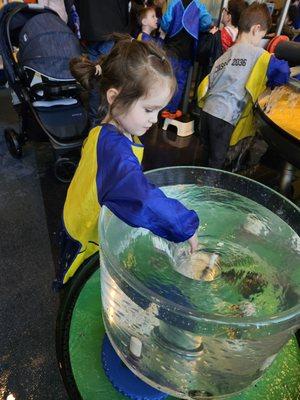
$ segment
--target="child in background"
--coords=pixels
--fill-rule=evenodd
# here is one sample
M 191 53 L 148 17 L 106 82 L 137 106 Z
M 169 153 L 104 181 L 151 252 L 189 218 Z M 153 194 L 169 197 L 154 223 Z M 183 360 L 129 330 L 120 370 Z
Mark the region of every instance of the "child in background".
M 289 19 L 291 20 L 293 28 L 299 30 L 300 28 L 300 4 L 299 0 L 292 0 L 289 10 L 288 16 L 289 14 Z
M 154 7 L 155 9 L 156 15 L 158 19 L 158 26 L 157 35 L 155 36 L 159 36 L 161 34 L 160 29 L 161 20 L 163 15 L 166 10 L 167 6 L 167 0 L 148 0 L 147 2 L 147 6 L 150 7 Z
M 162 18 L 161 25 L 161 29 L 166 33 L 165 46 L 171 61 L 175 74 L 178 88 L 170 103 L 162 113 L 162 118 L 179 118 L 183 113 L 178 108 L 183 96 L 189 69 L 191 65 L 191 61 L 194 57 L 194 53 L 199 33 L 208 30 L 212 23 L 212 19 L 205 6 L 198 0 L 171 0 L 168 4 L 167 9 Z
M 290 40 L 296 41 L 299 42 L 300 40 L 300 8 L 297 7 L 292 5 L 289 9 L 288 12 L 282 32 L 282 34 L 288 36 Z
M 144 175 L 140 164 L 143 152 L 143 148 L 138 138 L 148 131 L 152 124 L 156 123 L 159 111 L 168 103 L 176 87 L 176 83 L 171 66 L 162 50 L 150 43 L 141 42 L 133 39 L 128 35 L 117 35 L 115 39 L 115 44 L 110 54 L 101 57 L 96 63 L 84 58 L 71 60 L 71 72 L 86 89 L 95 84 L 99 85 L 102 96 L 102 105 L 105 115 L 101 125 L 91 130 L 82 150 L 82 156 L 68 191 L 63 213 L 64 226 L 60 236 L 61 240 L 61 268 L 58 285 L 66 282 L 86 259 L 99 250 L 97 227 L 101 206 L 105 205 L 117 216 L 131 226 L 147 228 L 157 235 L 173 242 L 182 242 L 188 240 L 192 251 L 198 246 L 196 233 L 199 223 L 197 214 L 187 209 L 177 200 L 166 197 L 162 191 L 149 182 Z
M 138 34 L 140 30 L 138 19 L 139 11 L 144 8 L 146 7 L 146 6 L 143 1 L 138 0 L 134 0 L 129 3 L 130 5 L 130 10 L 129 17 L 130 15 L 129 28 L 129 32 L 132 37 L 137 37 Z
M 221 21 L 224 26 L 221 30 L 214 26 L 209 32 L 202 33 L 199 39 L 198 53 L 197 54 L 201 74 L 198 78 L 200 83 L 204 77 L 209 74 L 215 62 L 227 49 L 233 45 L 237 37 L 238 31 L 238 22 L 242 11 L 247 7 L 247 3 L 243 0 L 229 0 L 227 9 L 224 8 L 222 12 L 222 17 Z
M 285 61 L 279 60 L 263 49 L 259 47 L 260 42 L 267 32 L 271 25 L 271 19 L 266 4 L 253 3 L 244 10 L 239 21 L 239 35 L 235 45 L 229 48 L 215 63 L 209 76 L 203 80 L 198 90 L 198 99 L 203 110 L 202 114 L 201 129 L 205 149 L 208 156 L 208 166 L 223 169 L 229 145 L 234 145 L 240 140 L 255 133 L 253 125 L 253 106 L 259 96 L 266 88 L 267 79 L 271 86 L 283 84 L 288 81 L 290 71 L 288 65 Z
M 238 24 L 242 11 L 247 7 L 247 3 L 243 0 L 229 0 L 228 7 L 223 9 L 222 18 L 221 22 L 225 26 L 221 30 L 221 38 L 222 48 L 224 52 L 233 45 L 237 38 L 238 34 Z
M 138 20 L 139 25 L 141 28 L 142 32 L 137 36 L 137 40 L 143 41 L 148 42 L 146 41 L 151 41 L 160 47 L 162 47 L 163 43 L 163 41 L 161 38 L 157 38 L 151 35 L 157 28 L 158 26 L 158 19 L 156 15 L 156 12 L 154 7 L 148 7 L 144 8 L 139 11 Z

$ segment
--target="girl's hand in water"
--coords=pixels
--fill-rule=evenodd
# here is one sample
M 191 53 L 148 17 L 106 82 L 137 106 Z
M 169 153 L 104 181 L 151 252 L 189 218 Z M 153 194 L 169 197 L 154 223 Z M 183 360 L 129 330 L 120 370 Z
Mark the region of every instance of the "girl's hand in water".
M 195 232 L 193 236 L 189 239 L 188 240 L 190 246 L 190 250 L 191 254 L 195 252 L 198 248 L 198 241 L 197 232 Z

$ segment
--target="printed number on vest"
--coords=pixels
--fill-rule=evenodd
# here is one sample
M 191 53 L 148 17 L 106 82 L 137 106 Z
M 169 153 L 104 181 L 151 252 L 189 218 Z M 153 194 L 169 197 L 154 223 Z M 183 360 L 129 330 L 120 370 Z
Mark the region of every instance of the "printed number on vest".
M 234 66 L 246 66 L 247 62 L 247 59 L 242 59 L 234 58 L 231 65 Z

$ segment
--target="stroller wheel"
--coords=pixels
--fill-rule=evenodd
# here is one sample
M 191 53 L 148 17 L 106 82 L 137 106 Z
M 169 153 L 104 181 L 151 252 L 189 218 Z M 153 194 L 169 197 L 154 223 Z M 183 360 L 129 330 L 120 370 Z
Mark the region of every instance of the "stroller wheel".
M 60 182 L 65 183 L 69 183 L 71 180 L 74 174 L 77 164 L 76 162 L 69 158 L 58 158 L 55 163 L 54 166 L 54 172 L 55 176 Z
M 18 138 L 18 135 L 16 131 L 12 129 L 8 128 L 9 129 L 5 129 L 4 134 L 7 147 L 9 151 L 9 152 L 13 157 L 18 159 L 22 157 L 22 147 Z

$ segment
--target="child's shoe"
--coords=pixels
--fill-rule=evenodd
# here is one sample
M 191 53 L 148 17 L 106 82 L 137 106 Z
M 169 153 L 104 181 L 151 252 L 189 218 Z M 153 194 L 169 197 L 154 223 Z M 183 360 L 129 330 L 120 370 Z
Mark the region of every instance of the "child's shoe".
M 182 115 L 183 114 L 181 110 L 178 110 L 174 113 L 168 112 L 170 111 L 164 110 L 166 111 L 162 111 L 161 116 L 163 118 L 173 119 L 180 118 Z

